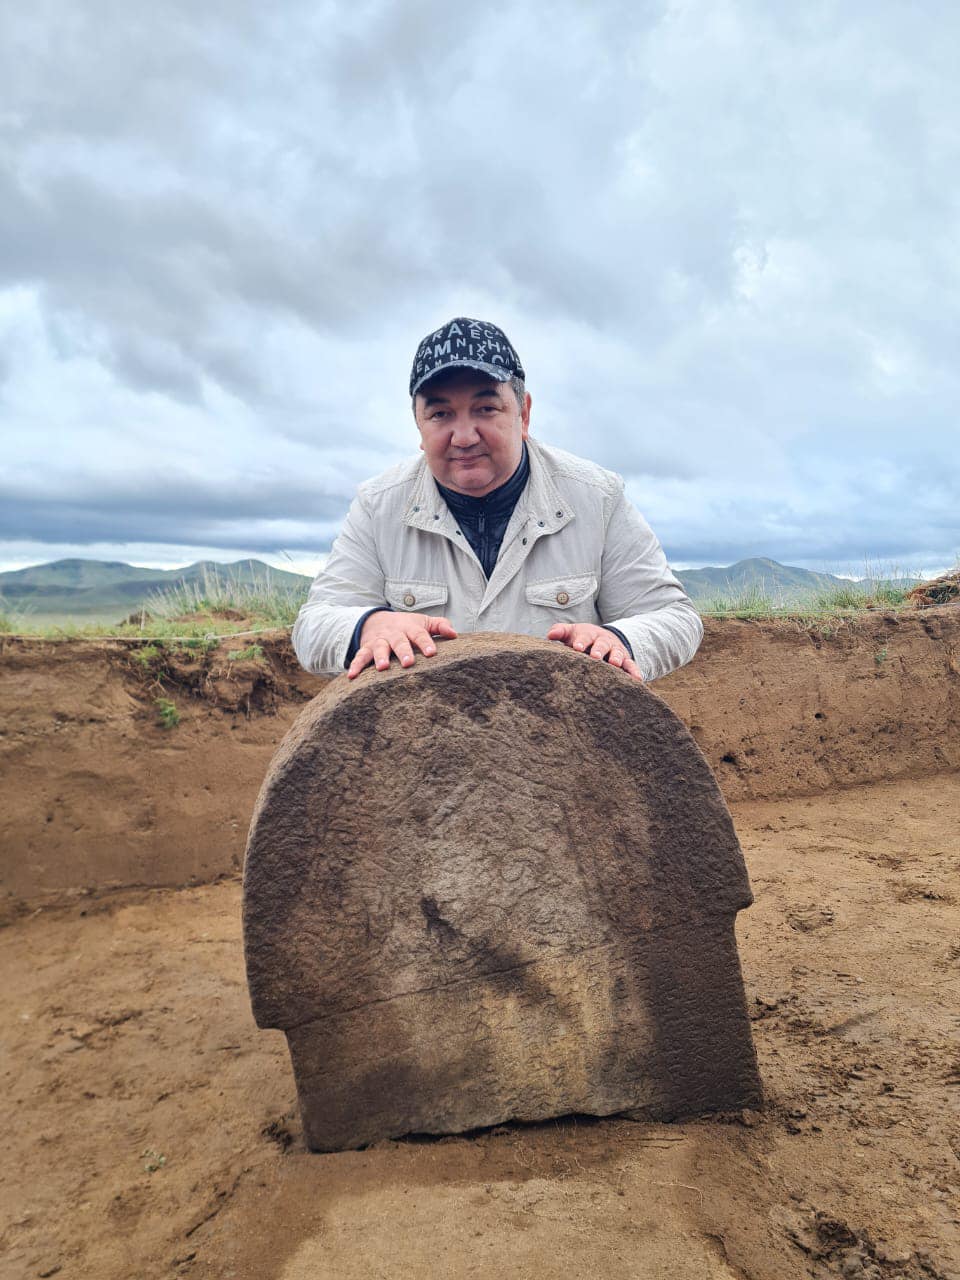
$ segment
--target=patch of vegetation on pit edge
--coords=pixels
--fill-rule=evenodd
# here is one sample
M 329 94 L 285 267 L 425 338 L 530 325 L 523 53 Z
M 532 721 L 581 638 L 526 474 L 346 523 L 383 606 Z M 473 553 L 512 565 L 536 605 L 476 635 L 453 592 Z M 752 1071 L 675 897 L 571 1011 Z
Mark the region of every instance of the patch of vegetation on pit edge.
M 180 714 L 174 702 L 167 698 L 159 697 L 154 699 L 154 707 L 156 708 L 158 720 L 161 726 L 166 729 L 172 729 L 180 723 Z

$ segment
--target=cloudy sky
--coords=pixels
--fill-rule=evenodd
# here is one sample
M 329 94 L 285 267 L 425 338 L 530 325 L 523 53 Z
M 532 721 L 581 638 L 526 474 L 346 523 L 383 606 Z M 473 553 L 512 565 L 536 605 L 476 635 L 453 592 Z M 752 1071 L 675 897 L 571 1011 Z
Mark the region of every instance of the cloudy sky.
M 960 555 L 960 133 L 960 8 L 949 0 L 810 0 L 558 0 L 459 6 L 436 0 L 158 0 L 36 0 L 3 8 L 0 37 L 0 569 L 74 555 L 168 566 L 253 555 L 310 572 L 336 532 L 357 483 L 417 447 L 405 384 L 418 339 L 454 315 L 474 315 L 504 326 L 528 370 L 535 435 L 619 470 L 677 566 L 730 563 L 749 554 L 838 571 L 870 563 L 940 569 Z

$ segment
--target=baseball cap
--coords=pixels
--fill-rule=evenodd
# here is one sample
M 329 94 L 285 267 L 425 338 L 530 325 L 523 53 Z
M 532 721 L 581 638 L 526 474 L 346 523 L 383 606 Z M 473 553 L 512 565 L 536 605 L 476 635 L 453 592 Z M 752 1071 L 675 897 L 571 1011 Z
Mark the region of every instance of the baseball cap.
M 413 363 L 410 380 L 410 392 L 411 398 L 427 380 L 446 368 L 457 367 L 474 368 L 501 382 L 509 381 L 511 377 L 525 378 L 525 373 L 516 352 L 502 330 L 494 324 L 459 316 L 426 336 L 418 346 Z

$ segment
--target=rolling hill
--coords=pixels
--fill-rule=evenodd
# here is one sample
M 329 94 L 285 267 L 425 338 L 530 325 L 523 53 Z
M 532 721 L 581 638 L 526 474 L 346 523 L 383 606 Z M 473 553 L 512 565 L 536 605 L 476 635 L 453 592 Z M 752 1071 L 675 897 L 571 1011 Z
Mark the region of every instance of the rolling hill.
M 0 595 L 6 611 L 22 615 L 40 625 L 65 621 L 116 623 L 122 617 L 142 607 L 149 607 L 149 601 L 155 593 L 190 584 L 200 586 L 212 577 L 223 583 L 251 584 L 267 581 L 288 587 L 309 585 L 310 579 L 302 575 L 274 568 L 258 560 L 248 559 L 228 564 L 202 560 L 183 568 L 163 570 L 133 566 L 124 563 L 79 559 L 66 559 L 21 569 L 0 573 Z

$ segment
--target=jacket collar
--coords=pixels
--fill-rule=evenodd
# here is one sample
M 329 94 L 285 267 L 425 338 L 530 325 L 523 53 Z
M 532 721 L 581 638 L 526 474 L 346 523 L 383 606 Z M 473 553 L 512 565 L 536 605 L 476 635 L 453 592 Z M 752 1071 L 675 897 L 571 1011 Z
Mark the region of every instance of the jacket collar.
M 536 439 L 528 438 L 529 478 L 518 500 L 504 540 L 504 546 L 518 524 L 518 516 L 528 524 L 535 537 L 556 532 L 576 516 L 560 493 L 549 472 L 546 457 Z M 413 488 L 404 517 L 404 523 L 411 527 L 452 536 L 456 526 L 456 520 L 443 498 L 424 457 L 420 457 L 414 476 Z

